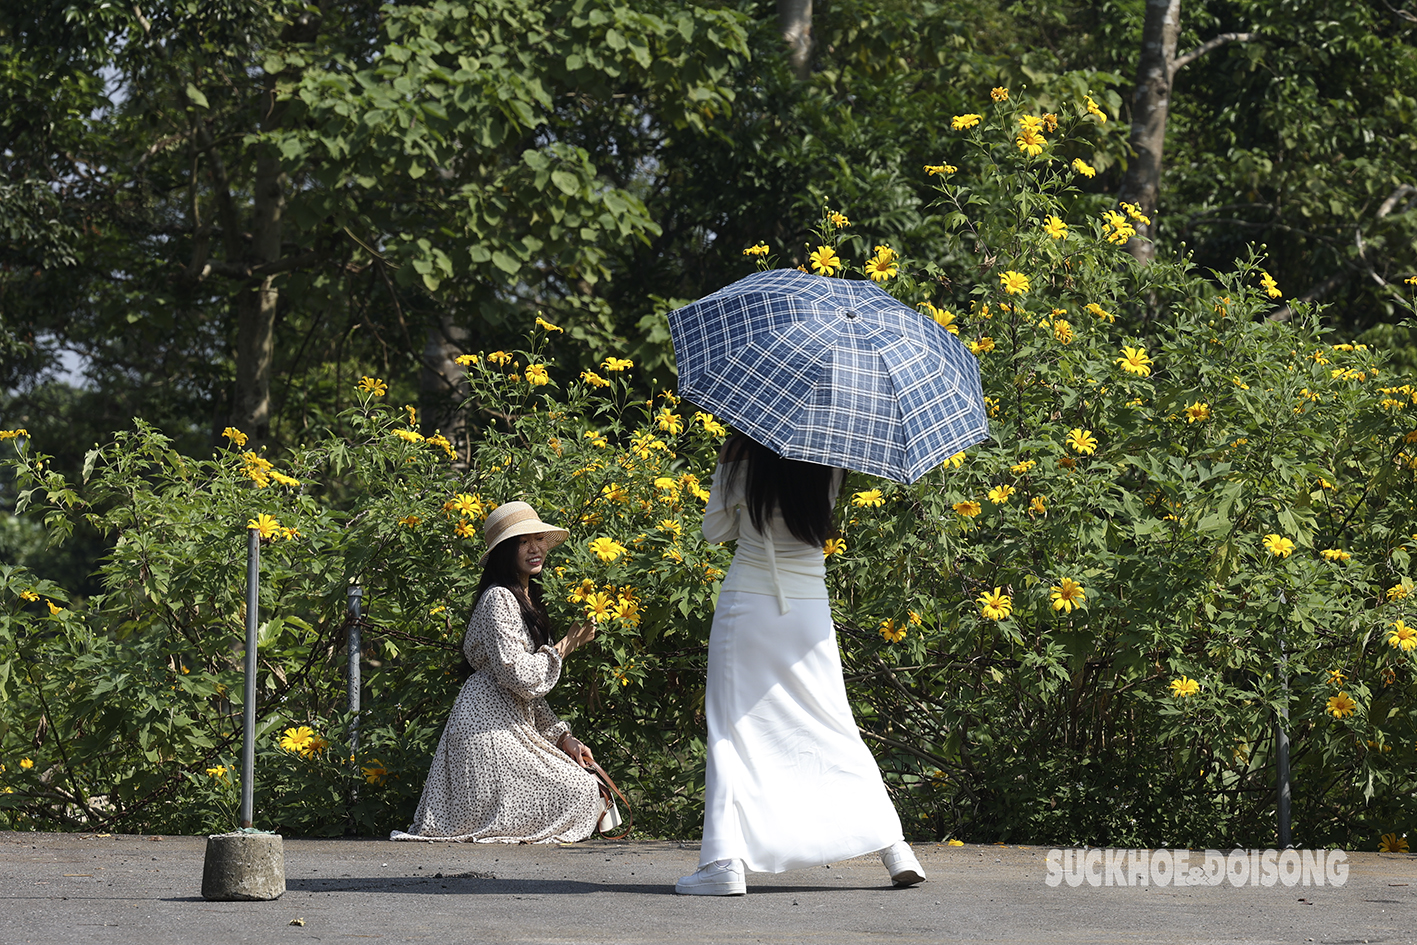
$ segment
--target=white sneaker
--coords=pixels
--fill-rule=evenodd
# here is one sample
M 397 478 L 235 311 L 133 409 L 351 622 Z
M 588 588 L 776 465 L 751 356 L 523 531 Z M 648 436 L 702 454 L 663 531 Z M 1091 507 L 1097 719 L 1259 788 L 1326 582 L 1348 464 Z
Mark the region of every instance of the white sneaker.
M 926 878 L 924 871 L 909 845 L 903 841 L 898 841 L 880 852 L 882 860 L 895 886 L 900 887 L 912 886 L 923 882 Z
M 701 867 L 694 873 L 681 878 L 676 884 L 675 893 L 683 895 L 726 896 L 746 894 L 745 870 L 740 860 L 721 860 Z

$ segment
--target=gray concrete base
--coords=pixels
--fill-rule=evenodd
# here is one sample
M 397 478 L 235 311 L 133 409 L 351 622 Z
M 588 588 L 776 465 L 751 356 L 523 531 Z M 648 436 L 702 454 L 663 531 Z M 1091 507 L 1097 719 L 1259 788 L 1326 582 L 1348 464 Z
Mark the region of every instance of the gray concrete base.
M 209 836 L 207 840 L 202 885 L 202 897 L 215 901 L 266 901 L 278 899 L 286 890 L 282 836 L 274 834 L 251 834 L 236 832 Z

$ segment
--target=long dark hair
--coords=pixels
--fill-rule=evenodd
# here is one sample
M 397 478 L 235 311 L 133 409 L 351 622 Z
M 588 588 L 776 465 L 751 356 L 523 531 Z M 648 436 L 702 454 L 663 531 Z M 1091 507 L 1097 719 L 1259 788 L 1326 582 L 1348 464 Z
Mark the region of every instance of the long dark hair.
M 552 643 L 552 630 L 547 611 L 542 598 L 542 591 L 538 577 L 530 577 L 527 589 L 523 589 L 517 565 L 517 556 L 522 536 L 511 536 L 498 543 L 488 555 L 479 584 L 475 606 L 489 589 L 495 586 L 504 587 L 511 591 L 518 604 L 523 621 L 535 650 Z M 464 655 L 460 656 L 459 675 L 463 682 L 473 672 Z
M 809 545 L 820 547 L 835 534 L 831 488 L 836 469 L 829 466 L 784 458 L 772 450 L 743 434 L 736 434 L 725 446 L 723 456 L 726 461 L 745 460 L 746 472 L 745 492 L 747 508 L 754 527 L 763 532 L 774 510 L 780 510 L 788 531 L 799 540 Z M 736 476 L 742 467 L 736 467 L 730 471 L 730 478 Z

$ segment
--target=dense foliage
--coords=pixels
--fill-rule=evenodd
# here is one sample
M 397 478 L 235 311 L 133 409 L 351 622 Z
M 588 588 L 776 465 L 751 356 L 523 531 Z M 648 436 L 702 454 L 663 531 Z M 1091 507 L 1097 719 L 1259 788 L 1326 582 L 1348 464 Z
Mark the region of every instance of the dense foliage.
M 1416 639 L 1411 554 L 1417 547 L 1417 394 L 1377 349 L 1330 336 L 1305 304 L 1286 323 L 1267 318 L 1285 289 L 1257 256 L 1230 272 L 1204 272 L 1184 258 L 1141 267 L 1120 251 L 1136 212 L 1083 193 L 1106 118 L 1097 92 L 1023 99 L 1002 87 L 961 111 L 921 179 L 931 185 L 941 241 L 935 256 L 853 236 L 852 207 L 822 204 L 804 263 L 830 277 L 868 276 L 966 341 L 980 358 L 994 437 L 908 487 L 852 476 L 840 500 L 839 535 L 824 550 L 850 695 L 912 836 L 1211 847 L 1273 843 L 1276 727 L 1292 738 L 1296 842 L 1365 847 L 1411 823 Z M 546 580 L 559 625 L 584 614 L 601 624 L 600 642 L 573 657 L 552 701 L 633 793 L 639 821 L 655 835 L 692 836 L 701 813 L 703 660 L 713 602 L 730 550 L 704 544 L 697 529 L 714 454 L 725 430 L 617 353 L 587 368 L 554 322 L 538 317 L 522 349 L 465 355 L 470 409 L 483 424 L 467 466 L 371 376 L 326 436 L 279 457 L 247 449 L 237 429 L 212 459 L 188 459 L 145 423 L 89 453 L 79 482 L 53 470 L 25 435 L 12 435 L 20 505 L 58 536 L 82 521 L 112 540 L 101 592 L 83 602 L 43 575 L 6 565 L 0 595 L 0 802 L 11 826 L 78 825 L 203 831 L 231 824 L 245 532 L 263 533 L 259 820 L 292 832 L 378 832 L 407 822 L 454 689 L 451 662 L 477 577 L 478 523 L 493 504 L 521 497 L 573 531 Z M 358 753 L 349 753 L 341 672 L 349 582 L 365 589 L 368 688 Z M 767 241 L 744 248 L 766 266 L 791 249 Z

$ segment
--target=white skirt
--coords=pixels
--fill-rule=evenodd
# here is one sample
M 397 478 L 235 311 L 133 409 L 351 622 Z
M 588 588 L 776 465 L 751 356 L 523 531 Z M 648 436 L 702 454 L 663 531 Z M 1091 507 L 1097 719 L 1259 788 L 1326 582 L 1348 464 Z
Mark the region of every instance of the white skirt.
M 847 700 L 839 652 L 828 599 L 792 599 L 790 612 L 782 615 L 775 596 L 724 590 L 720 595 L 710 635 L 707 681 L 708 762 L 701 866 L 720 859 L 742 859 L 749 871 L 774 872 L 817 866 L 877 851 L 903 838 L 901 823 L 884 787 L 879 768 L 860 736 Z

